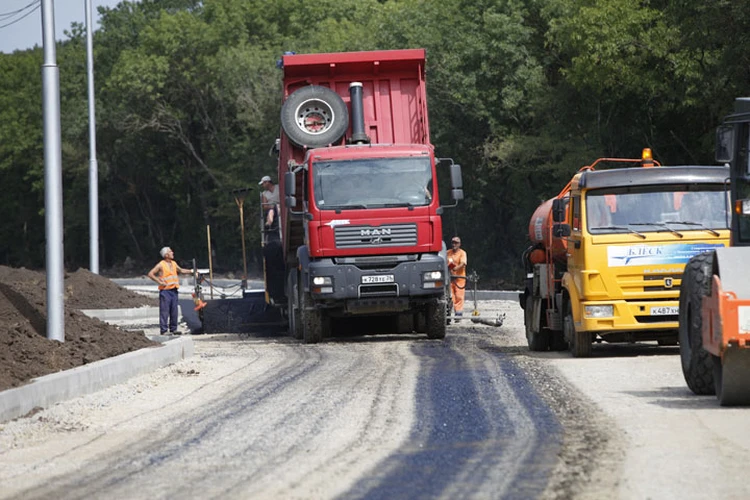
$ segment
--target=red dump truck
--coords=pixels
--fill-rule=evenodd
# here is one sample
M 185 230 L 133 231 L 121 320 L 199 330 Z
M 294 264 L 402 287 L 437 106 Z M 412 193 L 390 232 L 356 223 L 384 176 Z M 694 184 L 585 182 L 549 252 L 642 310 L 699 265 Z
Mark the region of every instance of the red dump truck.
M 430 141 L 425 82 L 425 53 L 424 49 L 290 55 L 283 56 L 283 102 L 281 110 L 281 132 L 276 144 L 280 198 L 278 209 L 281 226 L 266 228 L 263 241 L 264 265 L 267 301 L 281 309 L 288 322 L 289 334 L 308 343 L 318 343 L 331 332 L 332 321 L 348 316 L 391 316 L 401 332 L 425 332 L 429 338 L 444 338 L 446 331 L 447 271 L 441 216 L 446 207 L 439 204 L 437 168 L 443 163 L 449 166 L 453 205 L 463 198 L 461 168 L 450 159 L 437 159 Z

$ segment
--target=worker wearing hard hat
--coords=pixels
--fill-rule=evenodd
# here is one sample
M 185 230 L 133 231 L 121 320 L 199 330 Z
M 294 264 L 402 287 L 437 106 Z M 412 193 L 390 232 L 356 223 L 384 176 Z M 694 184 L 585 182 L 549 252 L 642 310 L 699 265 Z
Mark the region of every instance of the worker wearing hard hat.
M 451 241 L 452 248 L 447 251 L 448 267 L 451 274 L 451 289 L 454 313 L 456 318 L 457 323 L 463 311 L 464 303 L 466 280 L 467 253 L 461 249 L 461 241 L 458 236 L 454 236 Z

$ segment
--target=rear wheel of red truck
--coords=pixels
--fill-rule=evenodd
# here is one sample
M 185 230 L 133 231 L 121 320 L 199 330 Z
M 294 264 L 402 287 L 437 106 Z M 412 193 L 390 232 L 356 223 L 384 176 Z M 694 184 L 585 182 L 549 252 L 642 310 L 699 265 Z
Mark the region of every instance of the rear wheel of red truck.
M 708 395 L 715 394 L 715 389 L 713 375 L 713 362 L 710 354 L 702 346 L 702 315 L 701 310 L 703 297 L 709 293 L 713 264 L 713 253 L 704 253 L 692 257 L 686 266 L 683 274 L 679 298 L 679 339 L 681 363 L 684 377 L 688 387 L 697 395 Z
M 442 299 L 428 304 L 426 308 L 426 323 L 427 337 L 431 339 L 444 339 L 446 335 L 446 303 Z
M 300 305 L 301 303 L 297 277 L 296 273 L 290 273 L 289 278 L 287 294 L 288 294 L 288 333 L 294 338 L 299 340 L 303 338 L 303 328 L 301 316 Z
M 346 132 L 349 122 L 347 107 L 342 98 L 334 91 L 326 87 L 311 85 L 299 89 L 292 93 L 283 104 L 281 110 L 281 126 L 289 139 L 295 146 L 312 148 L 323 147 L 339 141 Z

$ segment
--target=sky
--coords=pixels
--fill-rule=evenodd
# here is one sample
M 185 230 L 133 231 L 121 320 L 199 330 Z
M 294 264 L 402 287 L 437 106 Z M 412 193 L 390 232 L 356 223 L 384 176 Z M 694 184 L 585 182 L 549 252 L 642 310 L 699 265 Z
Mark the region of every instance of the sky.
M 42 46 L 42 29 L 41 0 L 0 0 L 0 52 L 11 53 L 15 50 L 23 50 L 34 47 L 35 45 Z M 54 13 L 55 35 L 56 40 L 62 40 L 67 39 L 64 34 L 65 29 L 69 31 L 73 22 L 80 22 L 85 26 L 85 12 L 86 0 L 54 0 Z M 98 17 L 97 6 L 114 7 L 122 0 L 91 0 L 92 10 L 92 16 L 95 27 L 98 27 Z

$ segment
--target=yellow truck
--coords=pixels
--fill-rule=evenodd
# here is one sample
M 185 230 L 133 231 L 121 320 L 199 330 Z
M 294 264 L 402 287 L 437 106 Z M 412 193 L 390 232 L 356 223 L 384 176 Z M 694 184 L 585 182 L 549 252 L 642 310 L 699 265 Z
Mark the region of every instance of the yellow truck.
M 653 160 L 649 149 L 644 149 L 641 159 L 601 158 L 580 169 L 557 196 L 541 204 L 534 213 L 529 224 L 529 236 L 532 243 L 523 256 L 527 276 L 520 304 L 525 311 L 526 336 L 531 351 L 570 350 L 575 357 L 590 357 L 593 343 L 655 341 L 662 345 L 676 345 L 678 341 L 679 292 L 685 265 L 692 256 L 729 245 L 731 216 L 728 209 L 729 172 L 726 166 L 662 166 Z M 596 169 L 607 165 L 626 166 L 622 168 Z

